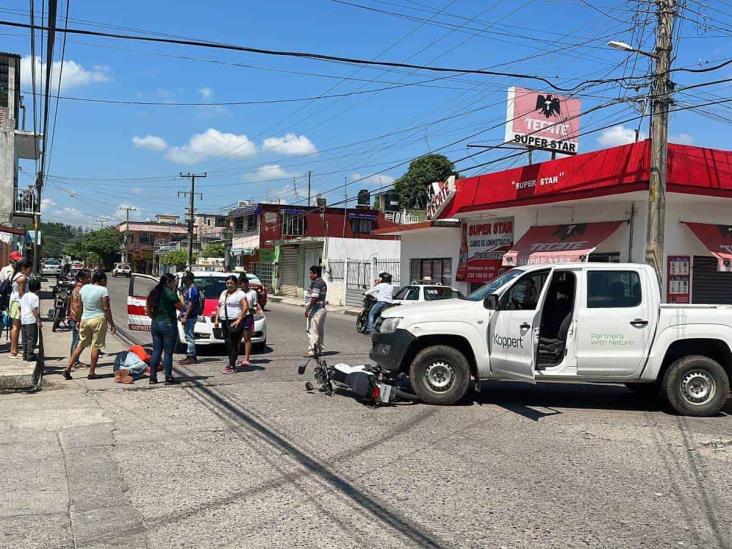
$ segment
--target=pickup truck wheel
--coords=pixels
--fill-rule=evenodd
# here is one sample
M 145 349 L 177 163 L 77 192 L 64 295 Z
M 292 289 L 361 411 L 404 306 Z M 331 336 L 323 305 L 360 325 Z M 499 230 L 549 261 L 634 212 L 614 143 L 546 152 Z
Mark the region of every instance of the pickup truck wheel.
M 708 357 L 700 355 L 692 355 L 678 359 L 669 367 L 664 376 L 662 386 L 664 394 L 675 411 L 683 415 L 694 416 L 710 416 L 719 412 L 726 402 L 730 391 L 728 375 L 720 364 Z
M 424 349 L 417 354 L 410 367 L 409 376 L 412 387 L 419 398 L 427 404 L 444 405 L 450 405 L 461 399 L 467 391 L 470 379 L 470 369 L 466 357 L 459 351 L 453 347 L 442 345 L 436 345 Z

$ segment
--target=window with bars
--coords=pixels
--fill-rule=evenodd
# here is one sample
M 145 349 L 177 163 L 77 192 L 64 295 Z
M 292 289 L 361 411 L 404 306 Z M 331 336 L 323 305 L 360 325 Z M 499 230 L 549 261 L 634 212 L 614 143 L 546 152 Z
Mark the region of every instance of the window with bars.
M 283 235 L 288 236 L 303 236 L 305 233 L 305 217 L 301 214 L 288 214 L 286 212 L 283 216 Z
M 242 217 L 238 217 L 234 219 L 234 230 L 237 232 L 243 232 L 244 228 L 244 218 Z
M 356 218 L 351 220 L 352 233 L 357 234 L 355 233 L 365 234 L 370 234 L 372 230 L 372 225 L 373 221 L 370 219 L 360 219 Z
M 246 231 L 249 232 L 253 232 L 257 230 L 258 222 L 257 216 L 256 214 L 252 214 L 248 216 L 247 215 L 246 224 Z
M 154 244 L 154 235 L 151 233 L 145 232 L 141 232 L 143 233 L 139 233 L 139 243 L 145 245 L 150 245 Z
M 416 281 L 431 280 L 432 283 L 439 283 L 443 285 L 452 285 L 452 258 L 438 258 L 424 259 L 412 258 L 410 265 L 410 281 Z

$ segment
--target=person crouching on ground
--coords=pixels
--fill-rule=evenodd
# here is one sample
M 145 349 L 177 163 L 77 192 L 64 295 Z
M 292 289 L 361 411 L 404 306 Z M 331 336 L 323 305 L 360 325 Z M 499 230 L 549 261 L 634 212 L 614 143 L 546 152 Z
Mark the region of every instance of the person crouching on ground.
M 244 318 L 243 323 L 244 358 L 238 365 L 242 367 L 249 367 L 252 348 L 252 344 L 251 337 L 254 330 L 254 318 L 258 310 L 257 296 L 256 291 L 250 288 L 249 280 L 245 272 L 239 276 L 239 289 L 244 293 L 248 305 L 248 309 Z
M 186 341 L 187 345 L 186 358 L 179 362 L 181 365 L 194 364 L 198 362 L 195 341 L 195 333 L 194 331 L 197 320 L 199 314 L 203 314 L 203 311 L 199 311 L 200 303 L 200 291 L 195 285 L 193 272 L 188 271 L 183 275 L 182 282 L 185 288 L 183 292 L 184 308 L 181 312 L 181 322 L 183 326 Z
M 236 370 L 236 361 L 242 341 L 244 325 L 244 318 L 249 307 L 244 292 L 238 289 L 236 275 L 230 275 L 226 280 L 226 289 L 220 294 L 214 325 L 218 329 L 222 316 L 224 321 L 222 326 L 228 357 L 228 365 L 223 369 L 223 374 L 233 374 Z
M 71 294 L 68 307 L 67 314 L 68 323 L 71 330 L 72 336 L 70 353 L 72 355 L 79 342 L 79 327 L 81 320 L 82 309 L 81 294 L 81 289 L 90 282 L 90 274 L 88 270 L 82 269 L 76 274 L 76 282 Z M 85 367 L 78 359 L 72 367 L 77 368 Z
M 184 308 L 184 303 L 175 290 L 176 279 L 171 273 L 162 275 L 157 286 L 148 295 L 146 306 L 148 316 L 152 319 L 151 332 L 153 343 L 151 366 L 149 382 L 149 384 L 157 384 L 157 366 L 162 354 L 164 368 L 165 384 L 168 385 L 177 383 L 172 372 L 173 355 L 178 337 L 176 309 L 181 312 Z
M 110 307 L 109 293 L 106 287 L 107 281 L 106 275 L 102 270 L 98 270 L 93 273 L 90 284 L 83 286 L 80 291 L 82 313 L 80 318 L 79 333 L 79 343 L 70 358 L 67 366 L 62 375 L 67 380 L 72 380 L 71 367 L 78 361 L 83 350 L 91 346 L 91 354 L 90 367 L 87 379 L 97 379 L 96 369 L 100 352 L 106 343 L 107 328 L 114 336 L 116 329 Z
M 35 347 L 38 340 L 38 335 L 42 326 L 42 322 L 40 314 L 40 303 L 38 294 L 42 285 L 38 279 L 33 279 L 28 282 L 28 291 L 23 296 L 20 301 L 21 312 L 22 336 L 23 361 L 34 362 L 38 359 L 35 354 Z
M 315 265 L 310 267 L 309 272 L 309 276 L 311 283 L 308 293 L 308 302 L 305 311 L 305 317 L 307 320 L 307 330 L 309 342 L 308 352 L 305 356 L 309 358 L 317 358 L 322 354 L 324 345 L 324 334 L 326 314 L 326 306 L 327 286 L 321 277 L 322 275 L 322 267 Z

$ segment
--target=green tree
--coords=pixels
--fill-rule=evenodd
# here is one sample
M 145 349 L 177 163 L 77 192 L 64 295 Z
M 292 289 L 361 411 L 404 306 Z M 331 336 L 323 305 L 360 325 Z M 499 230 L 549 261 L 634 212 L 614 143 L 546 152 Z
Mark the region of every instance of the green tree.
M 76 228 L 62 223 L 53 222 L 49 223 L 41 223 L 42 245 L 42 256 L 49 257 L 59 258 L 63 253 L 65 246 L 75 238 L 79 233 Z
M 444 181 L 451 175 L 457 176 L 453 162 L 443 155 L 431 154 L 419 158 L 411 162 L 408 171 L 394 182 L 394 188 L 399 192 L 402 207 L 424 209 L 429 201 L 429 185 L 434 182 Z
M 225 254 L 224 245 L 222 244 L 209 244 L 203 248 L 202 253 L 202 257 L 217 258 L 223 258 Z
M 112 264 L 119 255 L 122 236 L 118 231 L 112 228 L 106 228 L 94 231 L 90 231 L 75 237 L 63 247 L 63 251 L 74 258 L 81 259 L 89 259 L 88 256 L 93 255 L 95 260 L 89 262 L 102 262 L 107 269 L 111 268 Z
M 166 252 L 162 255 L 160 260 L 162 264 L 167 265 L 173 265 L 180 269 L 184 268 L 187 263 L 187 251 L 183 250 L 171 250 Z

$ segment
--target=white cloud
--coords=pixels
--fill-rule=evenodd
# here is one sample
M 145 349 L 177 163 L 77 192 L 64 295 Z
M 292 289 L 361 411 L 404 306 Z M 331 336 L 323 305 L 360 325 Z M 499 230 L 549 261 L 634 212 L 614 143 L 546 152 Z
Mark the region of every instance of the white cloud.
M 43 198 L 41 201 L 41 213 L 45 213 L 53 208 L 57 204 L 50 198 Z
M 304 135 L 297 135 L 293 133 L 288 133 L 282 137 L 270 137 L 264 140 L 262 146 L 262 150 L 270 151 L 286 155 L 303 155 L 312 154 L 317 152 L 315 145 Z
M 298 174 L 288 172 L 278 164 L 271 164 L 260 166 L 255 172 L 244 174 L 244 180 L 251 182 L 264 182 L 287 178 L 296 177 Z
M 132 139 L 132 143 L 135 148 L 141 148 L 157 152 L 163 151 L 167 149 L 167 143 L 160 137 L 149 134 L 143 137 L 133 136 Z
M 371 184 L 378 185 L 391 185 L 395 181 L 394 177 L 384 174 L 373 175 L 366 177 L 359 173 L 353 173 L 349 178 L 351 182 L 356 182 L 367 185 Z
M 627 128 L 623 124 L 614 126 L 603 131 L 597 139 L 598 143 L 603 146 L 608 147 L 616 146 L 635 142 L 635 130 L 631 128 Z M 639 140 L 643 140 L 646 139 L 646 134 L 640 131 Z
M 144 191 L 144 189 L 140 187 L 133 187 L 130 191 L 134 194 L 142 194 Z
M 61 91 L 76 87 L 82 87 L 94 83 L 99 83 L 111 81 L 110 68 L 103 66 L 95 66 L 90 69 L 86 69 L 80 64 L 72 60 L 65 60 L 63 63 L 63 70 L 61 73 Z M 21 59 L 21 79 L 23 87 L 30 87 L 32 80 L 32 69 L 33 63 L 29 54 Z M 42 87 L 45 85 L 46 64 L 42 62 L 40 57 L 36 56 L 35 60 L 36 70 L 36 83 Z M 54 61 L 51 67 L 51 80 L 52 84 L 56 85 L 58 81 L 58 77 L 61 66 L 61 61 Z
M 669 138 L 670 141 L 674 143 L 681 144 L 690 145 L 694 143 L 694 139 L 692 135 L 683 131 L 682 133 L 675 135 L 671 135 Z
M 213 89 L 209 87 L 203 87 L 198 90 L 203 100 L 208 100 L 212 98 L 213 94 Z
M 186 164 L 194 164 L 213 157 L 242 158 L 250 157 L 256 154 L 256 145 L 243 134 L 238 135 L 230 133 L 224 133 L 210 127 L 206 132 L 192 136 L 187 144 L 177 147 L 170 147 L 166 154 L 166 158 L 174 162 Z

